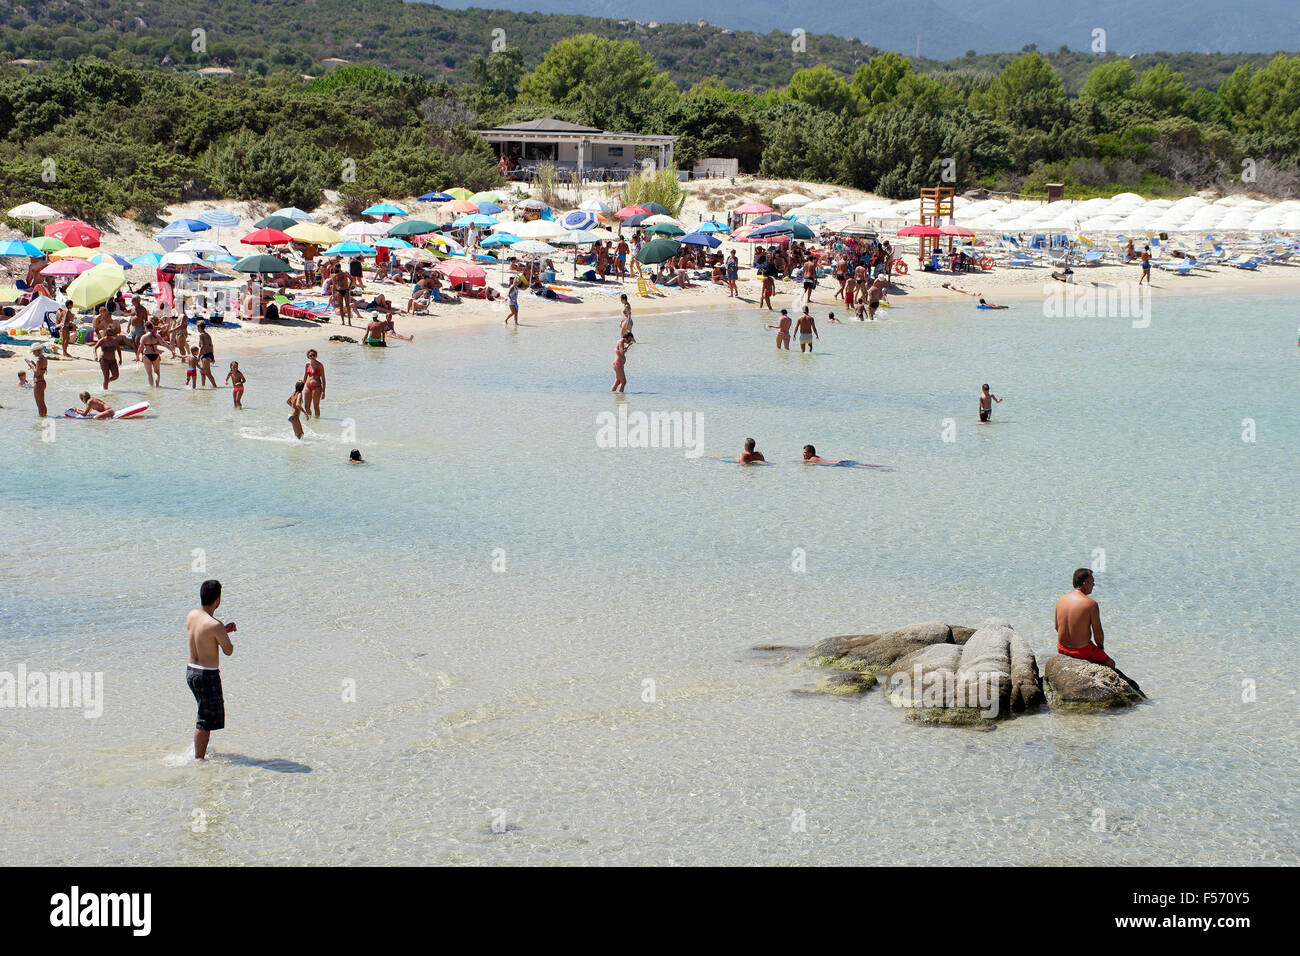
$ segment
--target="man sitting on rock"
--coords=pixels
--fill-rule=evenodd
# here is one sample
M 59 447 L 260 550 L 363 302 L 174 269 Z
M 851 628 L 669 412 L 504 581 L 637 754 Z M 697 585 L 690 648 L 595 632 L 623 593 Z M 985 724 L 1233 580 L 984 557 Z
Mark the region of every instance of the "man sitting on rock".
M 1055 625 L 1058 637 L 1058 654 L 1085 660 L 1114 668 L 1116 663 L 1103 651 L 1104 636 L 1101 624 L 1098 603 L 1089 596 L 1094 589 L 1095 583 L 1091 569 L 1079 568 L 1074 572 L 1073 579 L 1074 589 L 1058 599 L 1055 609 Z

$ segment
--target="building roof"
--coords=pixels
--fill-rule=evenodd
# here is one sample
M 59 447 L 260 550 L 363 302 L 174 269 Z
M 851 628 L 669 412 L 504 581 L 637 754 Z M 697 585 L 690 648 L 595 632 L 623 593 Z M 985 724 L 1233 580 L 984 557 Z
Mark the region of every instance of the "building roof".
M 545 132 L 570 132 L 577 133 L 582 132 L 595 133 L 602 132 L 595 128 L 578 125 L 551 118 L 542 118 L 511 124 L 502 125 L 495 129 L 499 130 Z

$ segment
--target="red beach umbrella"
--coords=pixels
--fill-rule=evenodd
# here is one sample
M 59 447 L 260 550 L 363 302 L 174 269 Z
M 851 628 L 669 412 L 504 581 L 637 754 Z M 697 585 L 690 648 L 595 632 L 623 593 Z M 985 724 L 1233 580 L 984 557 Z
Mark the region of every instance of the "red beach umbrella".
M 443 274 L 456 283 L 465 283 L 475 286 L 486 286 L 486 274 L 482 267 L 463 261 L 445 260 L 434 266 L 435 270 Z
M 267 246 L 268 245 L 286 245 L 294 243 L 294 238 L 281 230 L 269 228 L 265 228 L 254 231 L 240 240 L 242 244 Z
M 769 213 L 773 212 L 773 208 L 760 202 L 749 202 L 735 208 L 733 212 L 740 215 L 761 214 Z
M 619 219 L 626 219 L 636 215 L 649 215 L 649 210 L 642 206 L 636 205 L 630 205 L 620 209 L 612 215 Z
M 71 247 L 86 247 L 92 248 L 100 246 L 100 232 L 84 222 L 77 220 L 61 219 L 44 226 L 44 235 L 59 239 Z
M 917 236 L 918 237 L 937 237 L 943 234 L 939 228 L 931 225 L 921 224 L 908 226 L 898 231 L 897 235 L 903 237 Z

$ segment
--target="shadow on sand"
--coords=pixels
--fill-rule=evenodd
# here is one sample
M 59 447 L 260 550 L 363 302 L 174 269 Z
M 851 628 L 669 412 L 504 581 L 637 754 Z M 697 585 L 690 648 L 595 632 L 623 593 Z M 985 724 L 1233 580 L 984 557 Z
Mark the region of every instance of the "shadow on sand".
M 279 773 L 309 773 L 313 772 L 311 767 L 301 763 L 281 758 L 255 758 L 240 754 L 222 754 L 221 759 L 225 762 L 240 766 L 256 767 Z

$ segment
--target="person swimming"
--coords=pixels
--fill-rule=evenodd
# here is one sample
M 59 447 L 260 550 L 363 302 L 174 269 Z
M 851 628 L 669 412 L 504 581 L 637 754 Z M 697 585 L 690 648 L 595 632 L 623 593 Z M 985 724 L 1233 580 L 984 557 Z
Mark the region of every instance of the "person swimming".
M 349 456 L 349 463 L 365 463 L 363 458 L 359 449 L 352 449 Z
M 980 297 L 976 308 L 995 310 L 1004 310 L 1009 308 L 1008 306 L 988 303 L 986 301 L 983 297 Z
M 765 462 L 765 458 L 763 454 L 756 450 L 756 441 L 752 438 L 746 438 L 744 445 L 744 449 L 737 459 L 738 463 L 746 464 L 760 462 Z
M 840 465 L 842 461 L 825 459 L 818 456 L 813 445 L 809 444 L 802 447 L 803 462 L 811 464 Z

